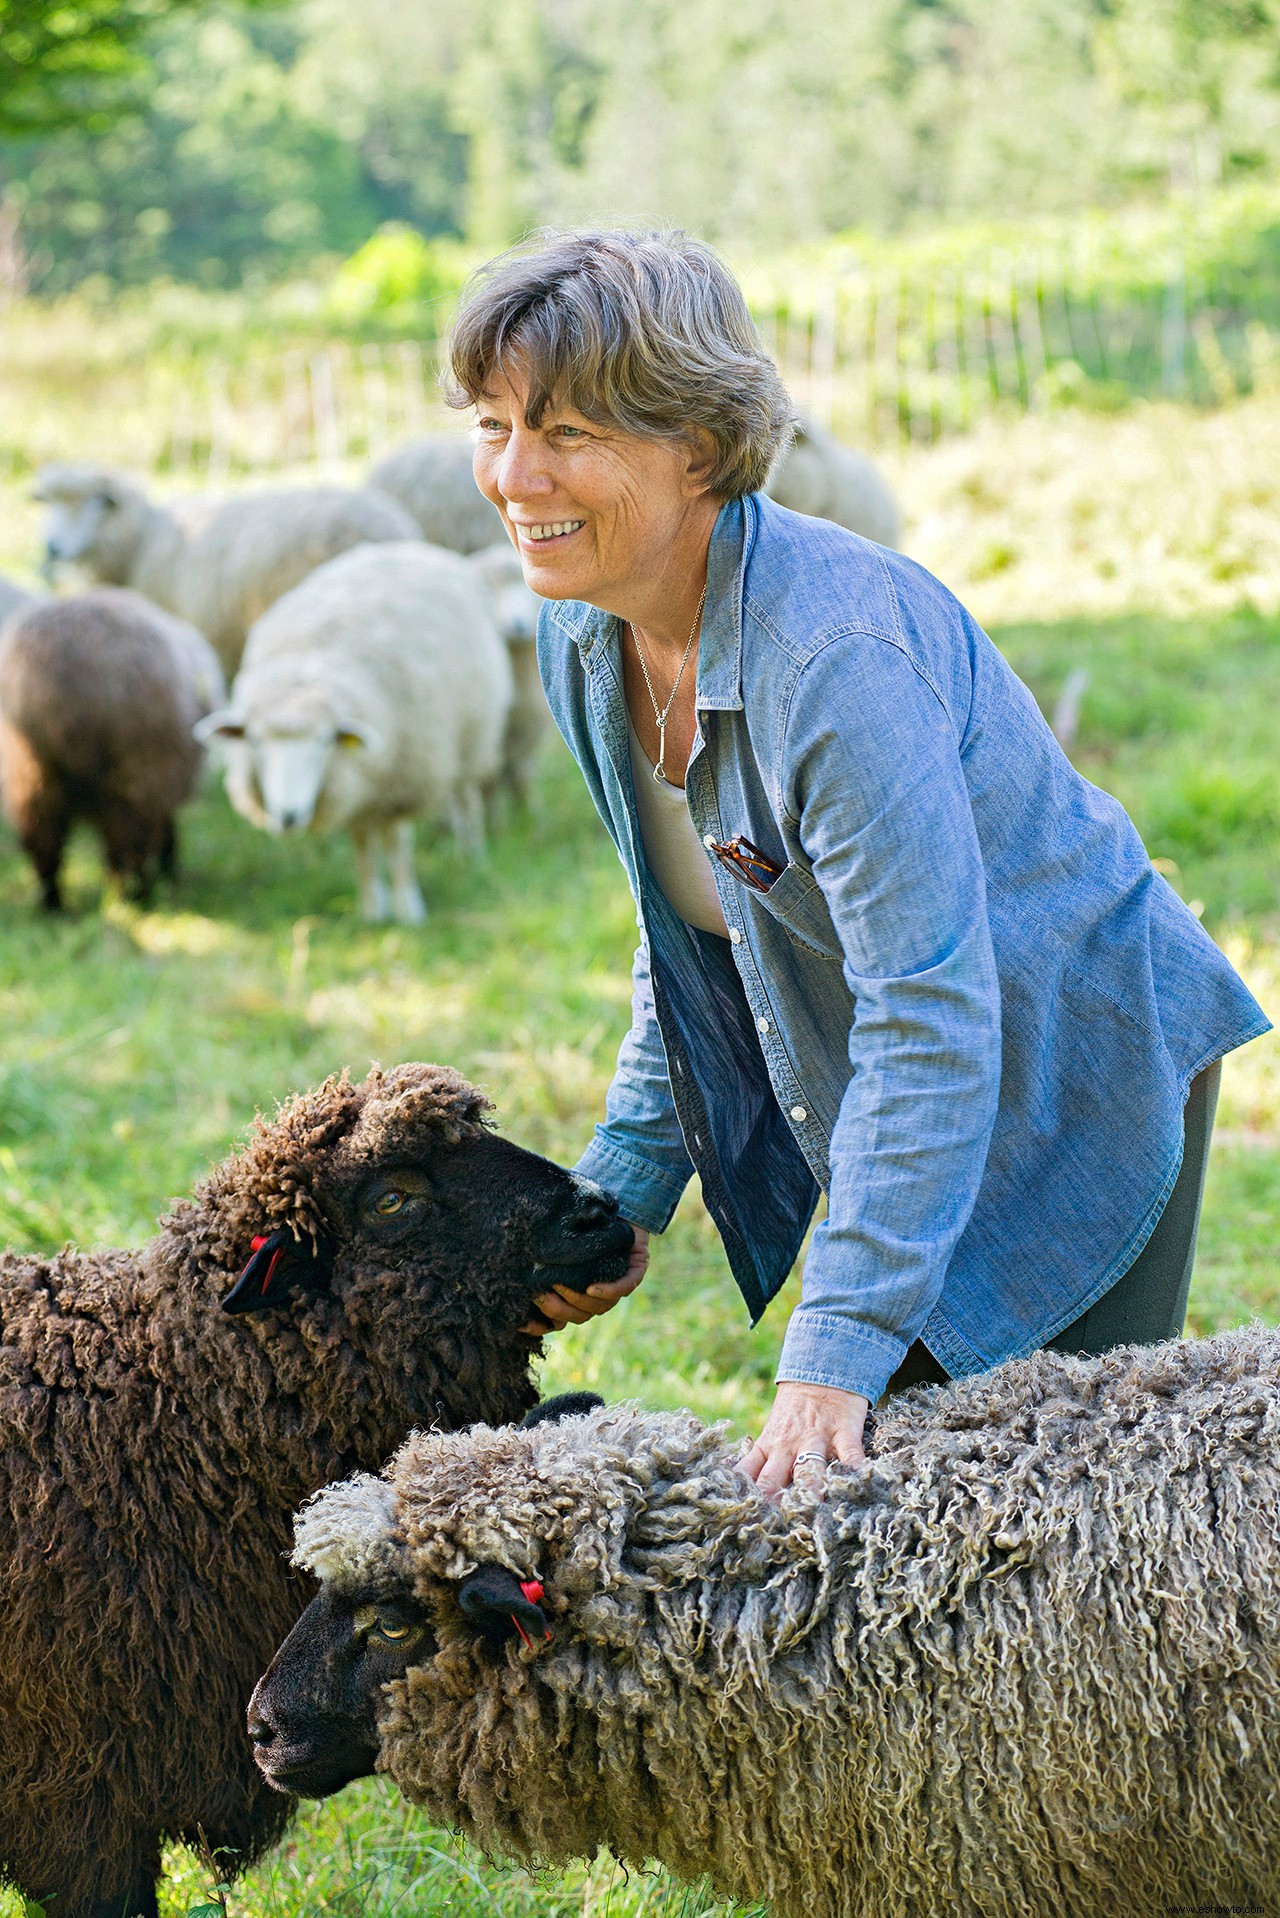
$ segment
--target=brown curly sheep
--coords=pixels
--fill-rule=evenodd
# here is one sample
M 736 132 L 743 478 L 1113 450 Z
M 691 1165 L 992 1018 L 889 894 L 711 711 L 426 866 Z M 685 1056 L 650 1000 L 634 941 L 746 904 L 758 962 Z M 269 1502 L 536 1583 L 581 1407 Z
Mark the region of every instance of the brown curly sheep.
M 235 1869 L 280 1834 L 291 1807 L 261 1781 L 243 1730 L 254 1679 L 307 1600 L 303 1582 L 287 1563 L 291 1511 L 334 1475 L 382 1463 L 412 1428 L 511 1418 L 532 1404 L 530 1300 L 558 1266 L 582 1284 L 621 1273 L 632 1235 L 604 1194 L 487 1130 L 482 1096 L 447 1068 L 408 1064 L 353 1085 L 341 1077 L 294 1099 L 174 1211 L 144 1250 L 0 1257 L 0 1874 L 62 1918 L 154 1918 L 161 1839 L 204 1833 Z
M 357 1479 L 323 1493 L 298 1519 L 298 1556 L 324 1583 L 256 1693 L 250 1723 L 265 1772 L 317 1796 L 375 1762 L 432 1815 L 506 1856 L 557 1863 L 606 1845 L 631 1865 L 650 1859 L 787 1918 L 1158 1918 L 1175 1909 L 1280 1909 L 1280 1333 L 1258 1329 L 1085 1359 L 1042 1354 L 949 1387 L 904 1394 L 882 1416 L 870 1465 L 829 1470 L 826 1501 L 795 1489 L 772 1507 L 737 1467 L 735 1446 L 691 1417 L 613 1407 L 551 1425 L 412 1437 L 381 1479 Z

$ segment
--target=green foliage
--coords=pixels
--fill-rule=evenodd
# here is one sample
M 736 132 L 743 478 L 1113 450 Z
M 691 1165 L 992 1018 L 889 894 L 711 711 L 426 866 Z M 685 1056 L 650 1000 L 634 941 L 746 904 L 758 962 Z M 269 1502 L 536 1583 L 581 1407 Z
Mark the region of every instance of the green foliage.
M 145 42 L 159 20 L 197 4 L 199 0 L 0 0 L 0 138 L 16 138 L 80 125 L 97 134 L 137 102 L 154 76 Z
M 401 0 L 355 9 L 344 0 L 294 0 L 267 28 L 230 0 L 209 11 L 174 12 L 195 0 L 0 0 L 0 73 L 6 21 L 86 19 L 85 59 L 102 33 L 116 110 L 131 99 L 128 134 L 99 148 L 70 133 L 13 148 L 3 170 L 22 196 L 36 282 L 54 289 L 95 273 L 129 284 L 153 274 L 202 279 L 283 274 L 358 246 L 389 219 L 490 251 L 541 222 L 638 216 L 688 225 L 744 254 L 846 234 L 1025 214 L 1068 215 L 1083 205 L 1206 194 L 1218 185 L 1274 176 L 1280 153 L 1280 0 L 860 0 L 814 0 L 804 7 L 762 0 L 482 0 L 450 9 Z M 37 89 L 7 131 L 38 133 L 61 123 L 38 113 Z
M 282 16 L 257 17 L 237 6 L 163 26 L 150 40 L 155 82 L 145 112 L 129 114 L 102 135 L 79 130 L 25 149 L 10 188 L 41 285 L 49 293 L 94 277 L 134 284 L 168 275 L 210 286 L 241 283 L 249 276 L 300 269 L 322 254 L 342 254 L 358 244 L 378 218 L 380 202 L 355 150 L 330 123 L 321 102 L 310 98 L 297 69 L 300 47 L 298 29 Z
M 325 316 L 342 328 L 369 331 L 374 324 L 391 331 L 440 333 L 473 260 L 458 242 L 442 237 L 428 240 L 404 222 L 389 222 L 342 264 L 327 287 Z
M 1275 850 L 1280 833 L 1280 783 L 1276 775 L 1274 714 L 1280 701 L 1280 626 L 1247 610 L 1223 619 L 1178 622 L 1139 617 L 1099 622 L 1065 621 L 1046 628 L 1014 627 L 1001 635 L 1006 651 L 1050 711 L 1068 671 L 1082 669 L 1091 675 L 1082 705 L 1077 760 L 1084 772 L 1118 796 L 1132 814 L 1153 856 L 1173 864 L 1186 895 L 1201 900 L 1209 923 L 1221 925 L 1276 912 Z

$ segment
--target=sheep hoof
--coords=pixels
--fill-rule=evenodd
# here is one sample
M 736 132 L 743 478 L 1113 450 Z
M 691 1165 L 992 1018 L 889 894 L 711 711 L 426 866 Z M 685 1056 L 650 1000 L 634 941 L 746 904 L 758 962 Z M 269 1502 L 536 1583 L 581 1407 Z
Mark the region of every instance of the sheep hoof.
M 411 892 L 397 893 L 394 903 L 394 917 L 398 923 L 415 925 L 424 923 L 428 916 L 428 909 L 420 892 L 415 889 Z

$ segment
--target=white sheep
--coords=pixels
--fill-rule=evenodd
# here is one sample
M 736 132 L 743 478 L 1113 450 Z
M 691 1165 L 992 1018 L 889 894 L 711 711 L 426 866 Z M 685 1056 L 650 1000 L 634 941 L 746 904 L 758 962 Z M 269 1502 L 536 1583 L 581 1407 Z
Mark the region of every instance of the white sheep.
M 898 504 L 882 475 L 865 455 L 844 445 L 810 419 L 799 418 L 793 440 L 774 464 L 764 490 L 782 506 L 810 516 L 828 519 L 884 546 L 897 547 L 902 532 Z
M 482 854 L 484 805 L 500 774 L 504 734 L 512 696 L 511 668 L 482 583 L 462 557 L 416 540 L 359 546 L 319 567 L 254 623 L 227 708 L 201 723 L 199 736 L 223 741 L 228 796 L 244 817 L 275 834 L 346 830 L 355 842 L 361 912 L 366 919 L 420 922 L 427 912 L 413 870 L 413 822 L 416 816 L 447 820 L 472 856 Z
M 550 716 L 539 674 L 536 653 L 536 633 L 540 599 L 526 584 L 518 553 L 504 536 L 503 540 L 470 556 L 468 563 L 483 581 L 490 596 L 495 620 L 507 645 L 513 676 L 513 699 L 508 718 L 503 754 L 502 783 L 520 803 L 527 801 L 540 746 L 549 724 Z
M 230 675 L 238 666 L 248 628 L 259 615 L 321 563 L 360 543 L 416 538 L 417 525 L 398 502 L 369 488 L 322 487 L 267 491 L 220 502 L 187 502 L 177 510 L 153 502 L 136 482 L 107 468 L 75 464 L 47 465 L 37 477 L 33 496 L 47 505 L 46 569 L 50 577 L 62 563 L 73 563 L 96 583 L 130 586 L 194 624 L 210 640 Z
M 477 489 L 472 471 L 471 440 L 457 435 L 435 434 L 410 441 L 382 459 L 370 471 L 367 484 L 395 497 L 409 511 L 426 540 L 467 555 L 506 538 L 500 515 Z

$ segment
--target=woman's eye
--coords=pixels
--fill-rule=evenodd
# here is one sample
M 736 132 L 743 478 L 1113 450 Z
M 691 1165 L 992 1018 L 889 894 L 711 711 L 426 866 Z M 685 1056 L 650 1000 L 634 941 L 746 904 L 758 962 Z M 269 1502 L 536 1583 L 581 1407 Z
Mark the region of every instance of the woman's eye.
M 401 1210 L 405 1203 L 405 1196 L 395 1191 L 382 1194 L 375 1202 L 374 1211 L 381 1216 L 393 1216 Z
M 508 430 L 502 421 L 489 417 L 482 417 L 477 422 L 478 429 L 483 436 L 488 437 L 501 436 Z
M 572 425 L 562 424 L 555 429 L 559 437 L 576 439 L 585 437 L 584 430 Z

